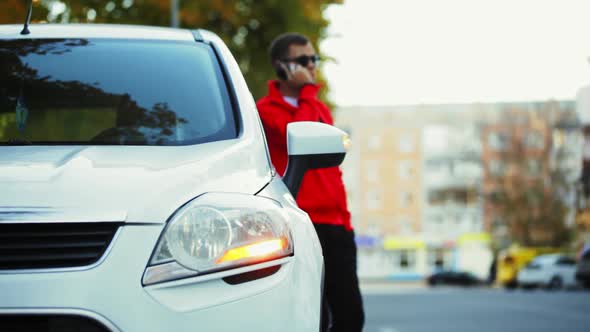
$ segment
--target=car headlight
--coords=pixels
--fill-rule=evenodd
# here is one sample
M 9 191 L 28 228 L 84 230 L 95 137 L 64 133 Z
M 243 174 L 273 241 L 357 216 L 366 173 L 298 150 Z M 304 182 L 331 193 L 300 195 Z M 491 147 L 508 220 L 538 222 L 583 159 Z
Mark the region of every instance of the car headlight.
M 195 199 L 177 211 L 171 219 L 162 234 L 144 275 L 143 282 L 146 285 L 240 267 L 285 257 L 293 254 L 293 243 L 286 216 L 278 202 L 267 198 L 243 194 L 209 193 Z

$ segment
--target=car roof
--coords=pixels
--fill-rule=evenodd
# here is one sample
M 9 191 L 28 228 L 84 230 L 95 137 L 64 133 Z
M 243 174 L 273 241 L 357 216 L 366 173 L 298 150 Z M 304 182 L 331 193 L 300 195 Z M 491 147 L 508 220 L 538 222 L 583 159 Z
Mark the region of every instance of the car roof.
M 0 39 L 26 39 L 93 38 L 124 39 L 161 40 L 184 41 L 194 41 L 194 35 L 188 30 L 151 26 L 129 25 L 99 24 L 33 24 L 29 26 L 30 34 L 24 35 L 19 34 L 23 28 L 22 24 L 13 24 L 11 25 L 0 25 Z

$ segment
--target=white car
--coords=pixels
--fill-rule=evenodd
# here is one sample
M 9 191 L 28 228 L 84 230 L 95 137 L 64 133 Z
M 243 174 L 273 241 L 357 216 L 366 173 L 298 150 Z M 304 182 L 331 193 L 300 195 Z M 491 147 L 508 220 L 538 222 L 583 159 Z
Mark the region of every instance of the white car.
M 0 331 L 319 331 L 321 315 L 323 260 L 320 245 L 308 215 L 298 208 L 293 197 L 307 168 L 334 167 L 344 159 L 348 137 L 342 130 L 320 123 L 301 122 L 288 125 L 289 169 L 282 179 L 273 170 L 255 103 L 235 60 L 223 42 L 211 32 L 148 27 L 101 25 L 30 25 L 30 34 L 21 34 L 22 25 L 0 25 Z
M 576 262 L 574 258 L 560 254 L 539 255 L 535 258 L 518 273 L 518 285 L 524 288 L 537 287 L 546 287 L 552 289 L 559 289 L 565 287 L 574 287 L 578 284 L 575 279 Z

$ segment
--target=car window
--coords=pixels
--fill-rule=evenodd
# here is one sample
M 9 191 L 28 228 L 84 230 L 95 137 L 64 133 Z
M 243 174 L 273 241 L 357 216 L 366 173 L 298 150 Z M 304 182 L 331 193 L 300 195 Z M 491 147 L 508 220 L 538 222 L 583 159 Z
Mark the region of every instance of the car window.
M 546 266 L 554 263 L 557 261 L 557 257 L 555 256 L 537 256 L 531 263 L 531 264 L 541 266 Z
M 576 261 L 574 258 L 570 257 L 561 257 L 557 260 L 556 264 L 558 265 L 565 266 L 574 266 L 576 265 Z
M 222 73 L 212 49 L 206 44 L 191 42 L 69 39 L 51 40 L 0 40 L 0 144 L 103 144 L 126 145 L 185 145 L 233 138 L 237 135 L 233 112 Z

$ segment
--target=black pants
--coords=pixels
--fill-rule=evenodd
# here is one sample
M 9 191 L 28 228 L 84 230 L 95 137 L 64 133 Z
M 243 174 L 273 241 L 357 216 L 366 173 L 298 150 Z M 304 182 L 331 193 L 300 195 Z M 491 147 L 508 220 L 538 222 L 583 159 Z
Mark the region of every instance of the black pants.
M 317 233 L 323 250 L 325 268 L 324 285 L 324 309 L 329 311 L 331 319 L 331 332 L 340 332 L 344 331 L 357 332 L 362 331 L 364 323 L 364 314 L 362 300 L 358 284 L 357 269 L 357 256 L 356 245 L 354 241 L 354 232 L 345 230 L 342 226 L 323 224 L 314 224 Z M 323 324 L 322 331 L 327 331 L 327 320 Z

